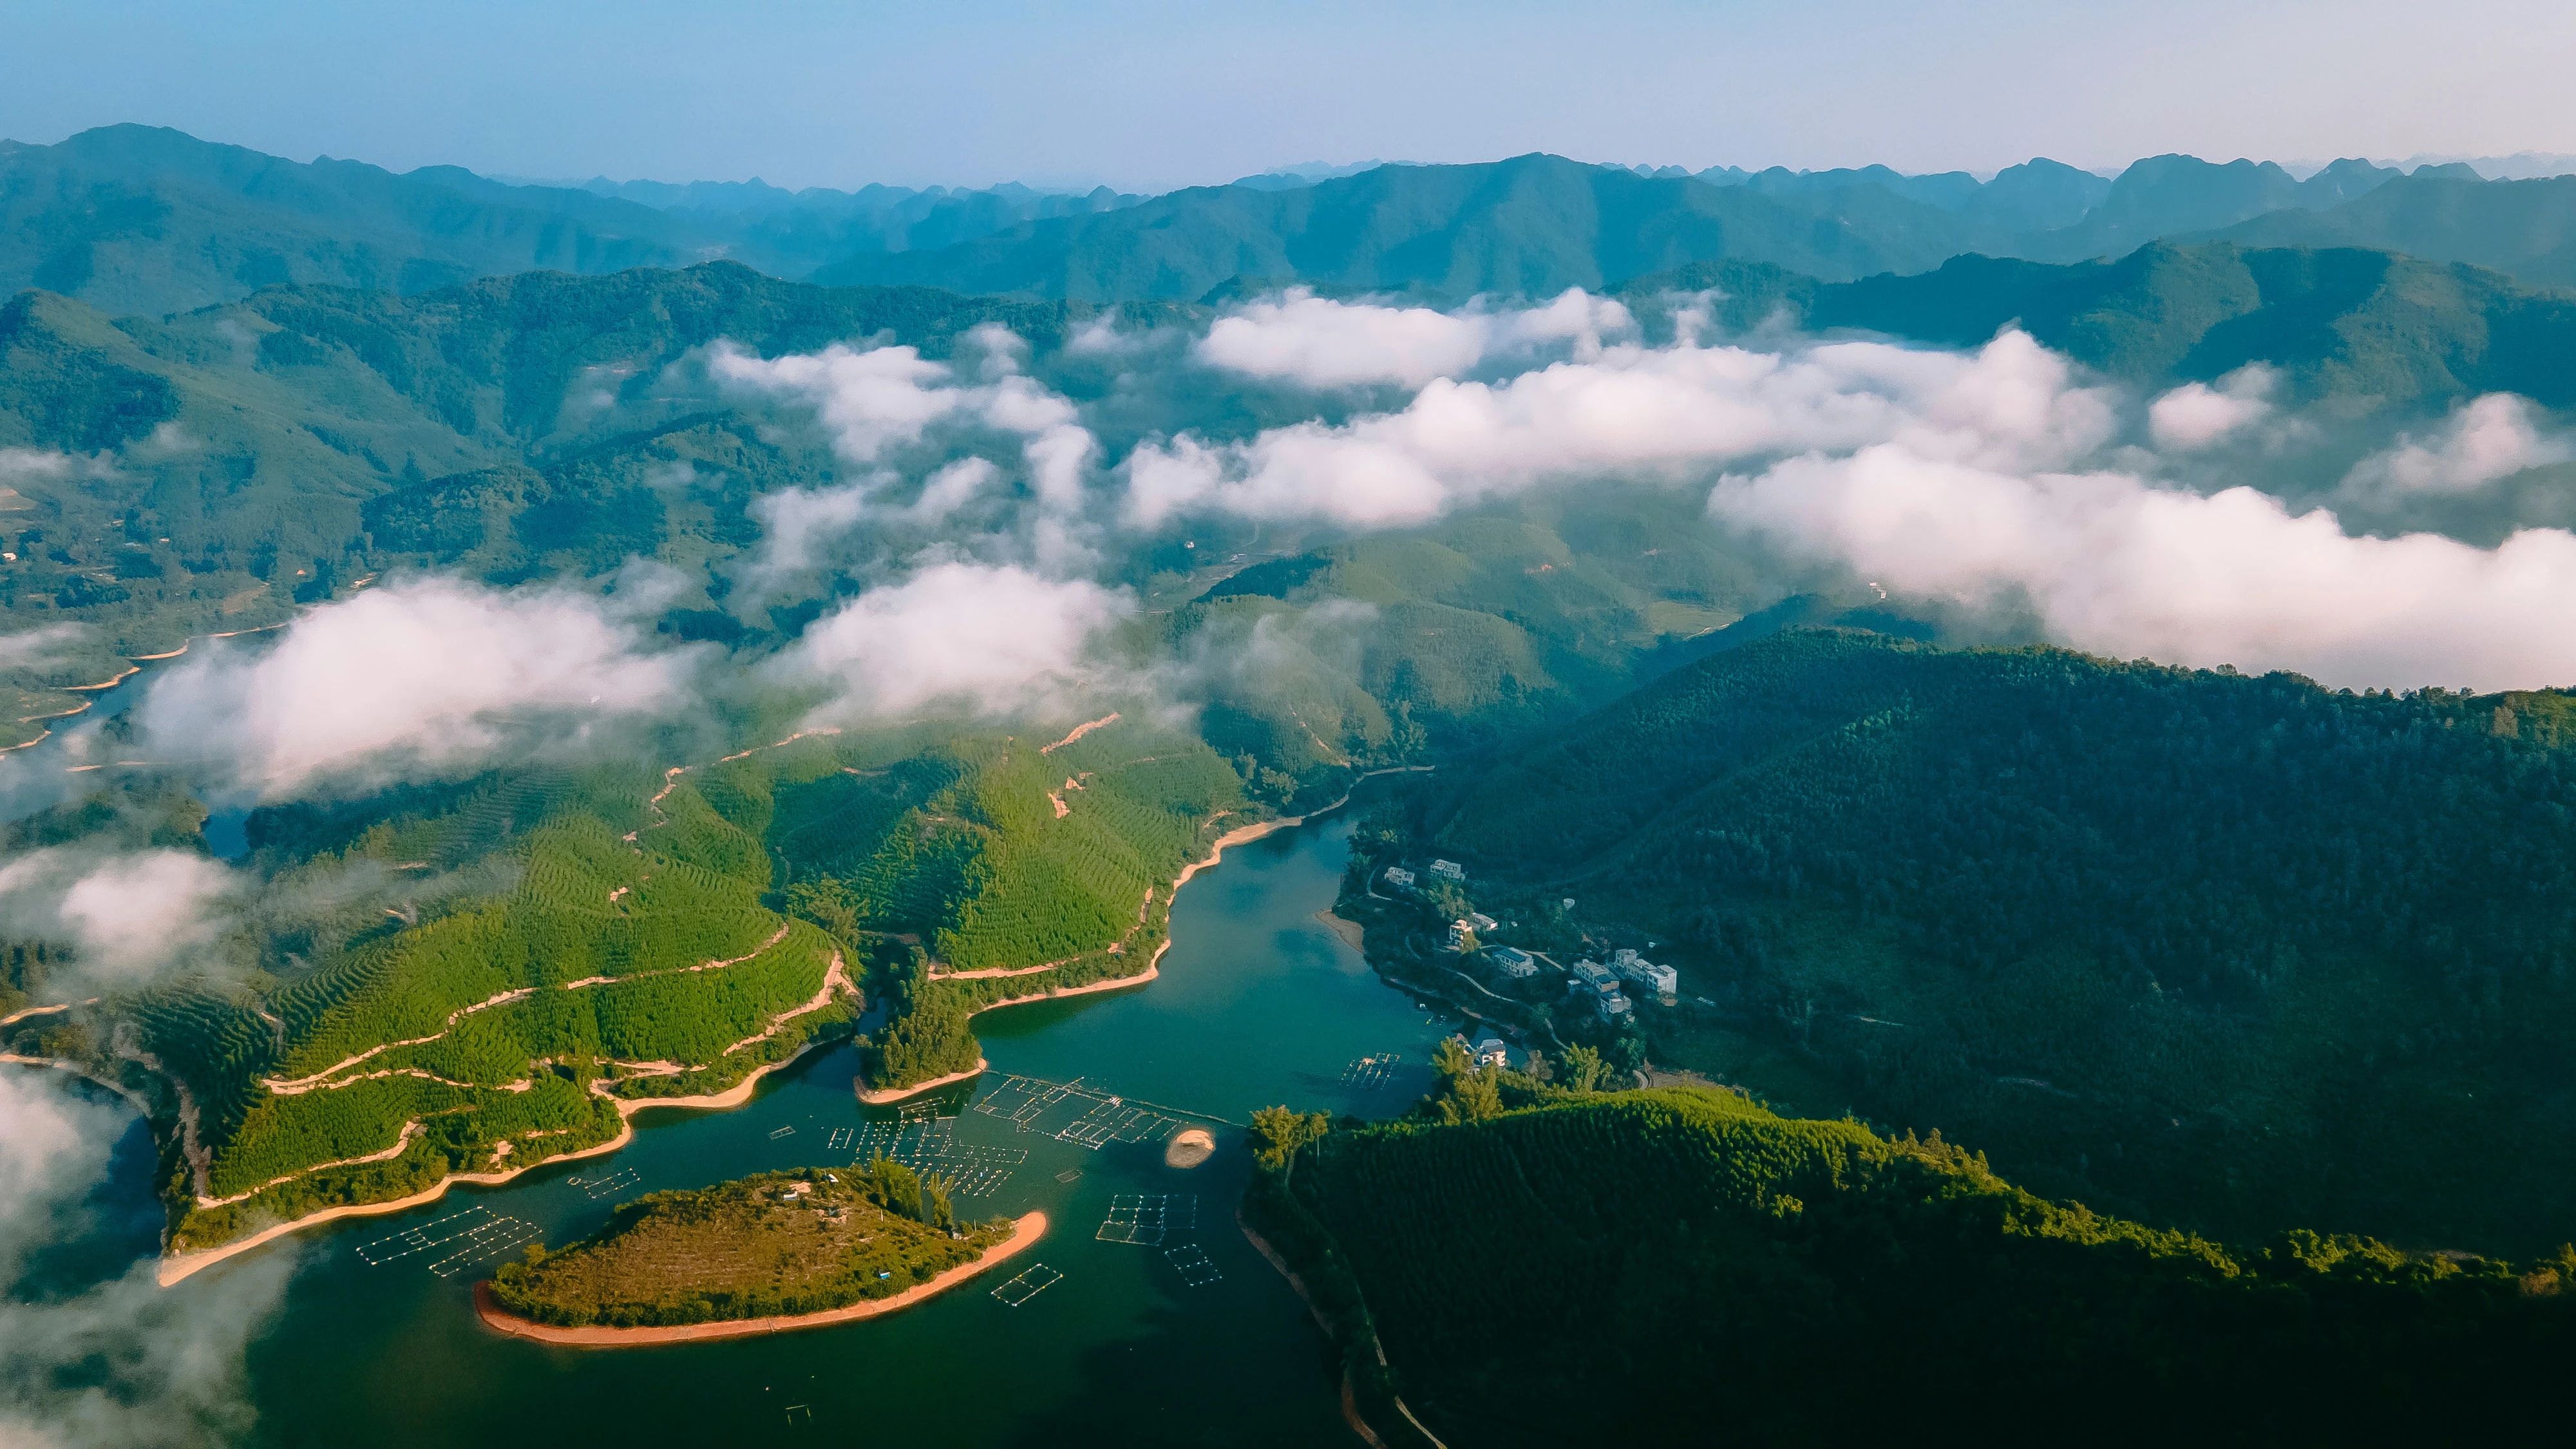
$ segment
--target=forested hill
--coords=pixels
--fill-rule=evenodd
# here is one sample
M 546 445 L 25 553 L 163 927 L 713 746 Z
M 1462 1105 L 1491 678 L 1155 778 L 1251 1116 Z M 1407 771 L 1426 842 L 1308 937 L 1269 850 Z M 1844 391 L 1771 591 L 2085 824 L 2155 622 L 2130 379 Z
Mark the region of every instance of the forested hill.
M 2108 376 L 2150 387 L 2213 379 L 2250 362 L 2276 367 L 2301 398 L 2333 396 L 2406 406 L 2443 403 L 2476 392 L 2509 390 L 2558 407 L 2576 401 L 2576 294 L 2527 286 L 2497 272 L 2366 249 L 2248 248 L 2230 243 L 2177 244 L 2157 241 L 2119 258 L 2061 265 L 1981 255 L 1959 256 L 1928 272 L 1827 284 L 1768 265 L 1735 261 L 1703 263 L 1630 281 L 1617 294 L 1655 321 L 1677 295 L 1715 293 L 1719 321 L 1748 328 L 1780 316 L 1815 330 L 1858 329 L 1947 346 L 1976 346 L 2010 324 Z
M 1046 349 L 1096 310 L 1083 304 L 1007 302 L 918 289 L 826 289 L 775 280 L 734 263 L 674 271 L 639 269 L 601 278 L 530 272 L 417 296 L 329 287 L 268 288 L 240 302 L 167 320 L 112 319 L 79 302 L 37 291 L 0 303 L 0 446 L 80 456 L 116 449 L 114 469 L 69 466 L 15 474 L 0 526 L 23 559 L 0 576 L 0 603 L 12 623 L 91 622 L 124 654 L 165 651 L 193 629 L 272 623 L 298 598 L 330 597 L 336 583 L 404 559 L 442 562 L 479 548 L 478 562 L 531 575 L 604 569 L 684 534 L 698 539 L 683 563 L 757 539 L 745 509 L 758 492 L 830 479 L 829 458 L 764 439 L 749 421 L 697 398 L 646 416 L 605 407 L 619 392 L 649 393 L 668 362 L 721 337 L 768 355 L 870 336 L 941 352 L 968 328 L 995 321 Z M 453 504 L 442 530 L 403 529 L 420 508 L 387 505 L 383 539 L 371 538 L 373 501 L 409 487 L 420 507 Z M 703 485 L 676 500 L 642 483 L 686 462 Z
M 1686 988 L 1793 1049 L 1876 1117 L 1954 1130 L 2049 1187 L 2235 1233 L 2303 1222 L 2428 1242 L 2527 1252 L 2570 1236 L 2576 1145 L 2563 1128 L 2576 1085 L 2564 1044 L 2576 1027 L 2576 769 L 2575 703 L 2565 694 L 2350 696 L 2284 674 L 2255 678 L 2104 661 L 2054 649 L 1952 652 L 1859 632 L 1799 632 L 1755 643 L 1677 672 L 1472 777 L 1430 817 L 1431 844 L 1483 874 L 1675 937 Z
M 932 284 L 967 291 L 1081 298 L 1196 300 L 1219 290 L 1304 283 L 1335 290 L 1406 292 L 1458 302 L 1481 293 L 1534 296 L 1608 283 L 1717 256 L 1749 258 L 1828 279 L 1924 269 L 1962 251 L 2008 247 L 2010 232 L 1870 186 L 1784 196 L 1532 155 L 1466 166 L 1388 166 L 1298 189 L 1192 188 L 1116 212 L 1035 222 L 952 248 L 853 257 L 817 272 L 817 281 Z
M 239 298 L 265 285 L 326 284 L 418 293 L 481 277 L 541 268 L 588 274 L 730 257 L 791 278 L 852 252 L 953 244 L 1038 217 L 1114 208 L 1138 199 L 1102 190 L 1076 197 L 1007 186 L 981 192 L 868 187 L 856 192 L 792 192 L 755 184 L 567 187 L 502 183 L 450 165 L 397 173 L 352 160 L 293 161 L 159 127 L 116 125 L 87 130 L 49 147 L 0 140 L 0 294 L 31 286 L 73 295 L 115 315 L 164 315 Z
M 2498 1443 L 2551 1435 L 2562 1413 L 2545 1384 L 2576 1341 L 2576 1259 L 2561 1254 L 2523 1278 L 2501 1263 L 2406 1256 L 2375 1242 L 2295 1233 L 2238 1250 L 2034 1198 L 1955 1145 L 1878 1137 L 1853 1122 L 1785 1120 L 1733 1097 L 1670 1089 L 1587 1099 L 1456 1125 L 1399 1124 L 1330 1132 L 1257 1187 L 1248 1209 L 1341 1315 L 1355 1293 L 1408 1407 L 1447 1442 L 1485 1445 L 2010 1443 L 2292 1445 Z

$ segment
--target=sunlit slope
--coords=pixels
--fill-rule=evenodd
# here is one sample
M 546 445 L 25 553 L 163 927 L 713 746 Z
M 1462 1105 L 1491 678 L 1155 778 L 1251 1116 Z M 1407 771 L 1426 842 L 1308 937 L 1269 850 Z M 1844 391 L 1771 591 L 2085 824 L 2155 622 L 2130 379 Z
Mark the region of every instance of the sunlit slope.
M 669 364 L 721 338 L 765 355 L 875 337 L 941 352 L 960 334 L 989 321 L 1049 349 L 1096 309 L 1063 303 L 1015 304 L 917 289 L 823 289 L 786 283 L 722 262 L 680 271 L 635 270 L 597 278 L 533 272 L 416 296 L 319 286 L 268 288 L 238 302 L 164 320 L 116 319 L 60 296 L 28 291 L 0 304 L 0 446 L 48 455 L 45 468 L 13 468 L 0 526 L 20 560 L 0 572 L 0 611 L 20 622 L 92 624 L 123 653 L 163 652 L 191 633 L 259 627 L 389 567 L 462 568 L 504 582 L 601 572 L 638 553 L 688 567 L 736 554 L 760 537 L 748 505 L 757 494 L 832 479 L 829 453 L 768 438 L 752 419 L 702 399 L 603 417 L 602 399 L 648 391 Z M 97 676 L 67 675 L 9 684 L 78 683 Z
M 1462 781 L 1434 818 L 1436 848 L 1543 898 L 1579 897 L 1588 917 L 1633 919 L 1670 940 L 1689 995 L 1710 997 L 1715 1017 L 1788 1046 L 1831 1078 L 1873 1117 L 1967 1134 L 2037 1183 L 2237 1232 L 2303 1222 L 2518 1253 L 2559 1241 L 2576 1161 L 2560 1123 L 2576 1092 L 2562 1044 L 2576 1020 L 2567 964 L 2576 949 L 2576 755 L 2565 746 L 2565 695 L 2354 697 L 2283 675 L 2253 678 L 2102 661 L 2058 650 L 1943 651 L 1864 633 L 1808 631 L 1753 644 L 1677 672 Z M 1677 1022 L 1660 1051 L 1685 1060 L 1716 1049 Z
M 335 943 L 258 1000 L 183 997 L 139 1008 L 157 1052 L 199 1097 L 204 1172 L 186 1188 L 194 1208 L 178 1230 L 181 1243 L 201 1245 L 317 1206 L 398 1196 L 456 1170 L 503 1170 L 605 1140 L 616 1131 L 615 1099 L 719 1091 L 852 1016 L 852 966 L 826 932 L 765 909 L 766 860 L 731 876 L 620 838 L 612 821 L 645 819 L 648 781 L 604 776 L 550 786 L 490 784 L 422 817 L 378 821 L 346 847 L 289 867 L 323 886 L 352 872 L 418 873 L 433 895 Z
M 1989 1441 L 2302 1443 L 2467 1441 L 2538 1426 L 2553 1411 L 2528 1393 L 2576 1337 L 2576 1299 L 2561 1292 L 2576 1260 L 2563 1256 L 2525 1278 L 2503 1264 L 2408 1256 L 2374 1242 L 2297 1233 L 2242 1250 L 2047 1201 L 2018 1189 L 1957 1146 L 1881 1138 L 1853 1123 L 1786 1120 L 1731 1096 L 1672 1089 L 1595 1098 L 1456 1126 L 1400 1124 L 1335 1133 L 1300 1153 L 1288 1181 L 1293 1207 L 1256 1196 L 1256 1219 L 1290 1242 L 1327 1299 L 1355 1287 L 1389 1358 L 1398 1393 L 1447 1442 L 1504 1445 L 1592 1442 L 1784 1444 Z
M 777 861 L 777 890 L 794 908 L 854 935 L 898 935 L 919 943 L 941 967 L 960 971 L 1027 966 L 1093 955 L 1134 940 L 1152 892 L 1203 851 L 1210 823 L 1244 807 L 1240 780 L 1221 758 L 1190 734 L 1123 717 L 1068 744 L 999 735 L 816 736 L 689 775 L 665 804 L 692 835 L 672 848 L 707 864 L 743 870 Z

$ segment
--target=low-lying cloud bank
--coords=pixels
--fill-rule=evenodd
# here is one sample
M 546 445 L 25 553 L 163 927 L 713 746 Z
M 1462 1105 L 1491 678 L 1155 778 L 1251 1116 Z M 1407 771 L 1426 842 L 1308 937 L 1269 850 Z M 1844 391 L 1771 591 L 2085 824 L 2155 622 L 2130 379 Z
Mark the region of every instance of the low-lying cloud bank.
M 234 872 L 208 857 L 172 848 L 122 852 L 63 845 L 0 860 L 0 917 L 9 921 L 8 934 L 19 938 L 65 941 L 77 948 L 75 962 L 58 971 L 53 994 L 62 999 L 139 986 L 208 945 L 223 932 L 239 900 L 241 882 Z
M 256 1255 L 236 1268 L 169 1291 L 156 1286 L 150 1249 L 123 1275 L 39 1299 L 20 1295 L 21 1280 L 36 1252 L 94 1228 L 86 1200 L 108 1173 L 111 1151 L 132 1121 L 130 1112 L 75 1094 L 56 1073 L 0 1066 L 0 1282 L 10 1293 L 0 1299 L 0 1443 L 15 1449 L 184 1449 L 238 1442 L 251 1426 L 244 1371 L 245 1347 L 275 1311 L 294 1266 L 291 1247 Z
M 1135 611 L 1132 596 L 1085 580 L 1052 579 L 1023 568 L 950 561 L 923 567 L 903 582 L 870 589 L 812 625 L 772 664 L 773 677 L 792 684 L 826 689 L 831 699 L 814 712 L 819 722 L 845 723 L 945 710 L 990 716 L 1061 709 L 1096 672 L 1094 654 L 1103 633 Z
M 1240 375 L 1320 389 L 1382 384 L 1420 387 L 1438 378 L 1461 376 L 1495 359 L 1570 344 L 1577 357 L 1598 356 L 1605 336 L 1635 331 L 1635 321 L 1620 303 L 1572 288 L 1544 306 L 1526 309 L 1443 312 L 1428 308 L 1330 302 L 1300 288 L 1275 299 L 1250 303 L 1215 321 L 1193 350 L 1201 363 Z
M 2576 682 L 2576 534 L 2530 529 L 2489 550 L 2426 534 L 2387 539 L 2350 536 L 2326 509 L 2294 515 L 2277 499 L 2242 486 L 2204 497 L 2120 472 L 2022 474 L 1924 456 L 1883 444 L 1847 458 L 1801 457 L 1715 487 L 1710 513 L 1801 556 L 1840 564 L 1903 596 L 1975 608 L 2028 607 L 2053 640 L 2093 652 L 2189 665 L 2291 670 L 2343 687 L 2441 685 L 2493 690 Z
M 313 610 L 268 648 L 217 648 L 185 661 L 153 686 L 140 709 L 144 733 L 155 759 L 199 763 L 263 799 L 283 798 L 344 780 L 359 785 L 392 777 L 445 778 L 466 774 L 504 756 L 565 757 L 594 748 L 603 725 L 666 711 L 680 699 L 698 656 L 691 651 L 652 649 L 638 627 L 600 599 L 566 589 L 498 590 L 450 578 L 424 578 L 386 586 Z
M 1546 484 L 1615 476 L 1684 477 L 1754 457 L 1817 450 L 1842 452 L 1900 439 L 1931 455 L 2032 465 L 2066 462 L 2108 442 L 2117 424 L 2111 393 L 2075 384 L 2069 363 L 2015 331 L 1973 353 L 1927 351 L 1877 343 L 1835 343 L 1784 354 L 1731 347 L 1608 347 L 1594 360 L 1560 362 L 1498 382 L 1434 380 L 1403 409 L 1334 426 L 1315 422 L 1273 429 L 1240 443 L 1210 444 L 1190 436 L 1138 448 L 1125 462 L 1127 520 L 1148 529 L 1181 515 L 1208 513 L 1362 527 L 1401 527 Z

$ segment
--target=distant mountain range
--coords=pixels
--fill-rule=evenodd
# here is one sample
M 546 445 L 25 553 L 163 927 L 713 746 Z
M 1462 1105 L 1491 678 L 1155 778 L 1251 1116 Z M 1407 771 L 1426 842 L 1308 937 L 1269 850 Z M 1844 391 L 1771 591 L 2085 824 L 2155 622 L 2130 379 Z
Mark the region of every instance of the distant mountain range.
M 1536 154 L 1484 164 L 1298 168 L 1147 198 L 1100 189 L 1077 195 L 1017 187 L 791 191 L 759 182 L 511 184 L 449 166 L 397 173 L 353 161 L 294 162 L 164 129 L 125 125 L 89 130 L 51 147 L 0 141 L 0 292 L 42 287 L 119 315 L 160 315 L 242 297 L 261 286 L 317 282 L 417 294 L 478 277 L 544 269 L 585 274 L 731 258 L 778 277 L 832 284 L 921 284 L 974 293 L 1096 301 L 1212 301 L 1291 284 L 1443 301 L 1614 286 L 1638 277 L 1721 260 L 1765 264 L 1828 282 L 1929 272 L 1962 255 L 2062 263 L 2126 255 L 2154 240 L 2364 248 L 2483 266 L 2535 285 L 2576 285 L 2576 177 L 2488 182 L 2460 163 L 2400 170 L 2346 159 L 2302 179 L 2269 162 L 2148 157 L 2110 179 L 2042 157 L 1981 180 L 1962 172 L 1907 176 L 1881 166 L 1829 171 L 1638 171 Z
M 259 286 L 317 282 L 415 294 L 482 277 L 542 269 L 586 274 L 732 258 L 781 277 L 796 277 L 853 252 L 948 246 L 1030 220 L 1129 204 L 1139 199 L 1105 191 L 1073 197 L 1021 188 L 790 192 L 760 183 L 592 183 L 584 188 L 508 184 L 450 166 L 399 173 L 353 161 L 294 162 L 160 128 L 122 125 L 89 130 L 50 147 L 0 141 L 0 294 L 33 286 L 69 295 L 118 315 L 164 315 L 246 296 Z

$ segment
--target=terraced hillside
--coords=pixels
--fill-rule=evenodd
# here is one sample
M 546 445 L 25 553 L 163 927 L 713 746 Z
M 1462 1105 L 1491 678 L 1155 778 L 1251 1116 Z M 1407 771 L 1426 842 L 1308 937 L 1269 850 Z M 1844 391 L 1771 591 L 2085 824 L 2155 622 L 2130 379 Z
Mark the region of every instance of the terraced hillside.
M 243 966 L 18 1022 L 0 1033 L 13 1052 L 68 1057 L 166 1098 L 174 1252 L 212 1247 L 325 1208 L 401 1199 L 456 1173 L 501 1173 L 612 1142 L 639 1105 L 722 1094 L 816 1042 L 854 1029 L 865 1001 L 879 1002 L 869 1063 L 879 1082 L 934 1077 L 976 1059 L 966 1016 L 992 1002 L 1146 972 L 1161 945 L 1174 877 L 1230 824 L 1257 817 L 1232 766 L 1191 735 L 1116 716 L 1059 742 L 921 728 L 865 733 L 807 732 L 703 766 L 503 776 L 456 788 L 415 787 L 351 805 L 278 807 L 252 817 L 253 862 L 280 899 L 354 898 L 359 881 L 390 902 L 285 922 L 248 921 L 227 948 Z M 12 947 L 10 981 L 43 989 L 60 949 L 35 942 Z

